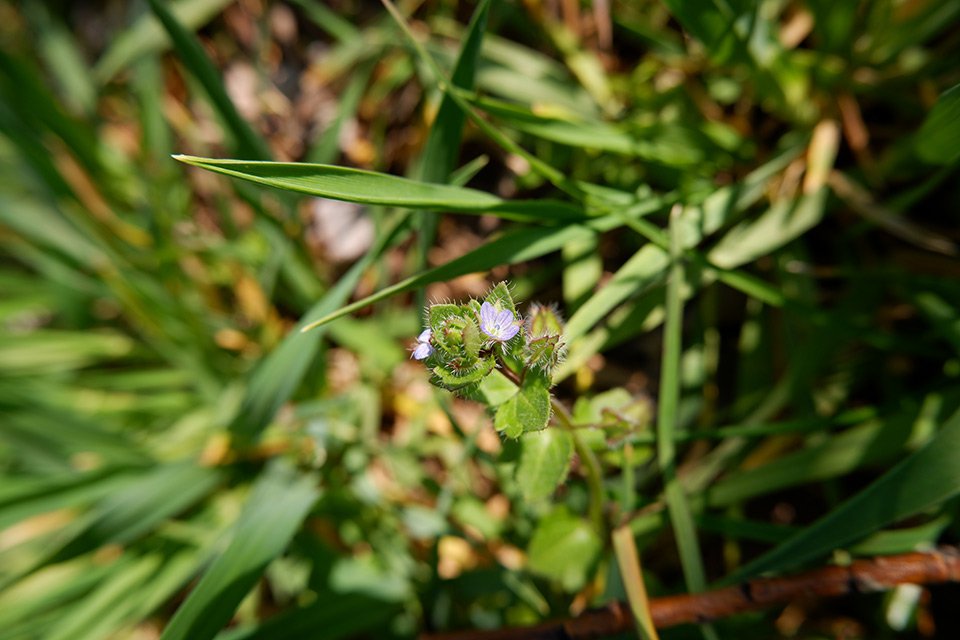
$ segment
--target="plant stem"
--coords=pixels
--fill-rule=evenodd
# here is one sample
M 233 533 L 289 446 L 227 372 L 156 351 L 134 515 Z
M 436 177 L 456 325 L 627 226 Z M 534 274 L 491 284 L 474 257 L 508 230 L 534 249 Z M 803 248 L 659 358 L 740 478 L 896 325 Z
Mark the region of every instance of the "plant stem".
M 595 454 L 583 441 L 577 432 L 577 428 L 569 412 L 563 404 L 551 394 L 551 405 L 553 409 L 553 417 L 559 426 L 567 431 L 571 435 L 576 452 L 583 464 L 590 497 L 588 511 L 589 517 L 599 535 L 605 540 L 607 533 L 606 524 L 603 517 L 604 492 L 601 465 Z M 501 360 L 499 370 L 501 374 L 519 387 L 522 383 L 521 378 L 507 367 Z
M 598 459 L 594 453 L 583 441 L 579 434 L 570 414 L 560 401 L 551 395 L 551 403 L 554 415 L 559 425 L 570 433 L 577 453 L 583 463 L 590 496 L 588 512 L 591 520 L 598 533 L 605 539 L 607 534 L 606 525 L 603 515 L 604 492 L 601 466 Z

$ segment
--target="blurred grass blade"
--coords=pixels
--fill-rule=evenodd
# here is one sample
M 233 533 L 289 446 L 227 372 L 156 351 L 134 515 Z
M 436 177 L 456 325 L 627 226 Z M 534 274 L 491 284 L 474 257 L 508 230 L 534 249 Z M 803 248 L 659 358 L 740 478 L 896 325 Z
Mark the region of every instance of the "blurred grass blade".
M 578 185 L 567 177 L 564 173 L 522 147 L 486 120 L 467 100 L 473 96 L 452 85 L 433 58 L 411 30 L 404 17 L 391 0 L 380 0 L 401 29 L 423 63 L 431 70 L 440 88 L 455 101 L 477 127 L 504 149 L 521 157 L 530 165 L 531 169 L 563 191 L 579 200 L 584 194 Z
M 45 62 L 45 67 L 55 78 L 65 105 L 72 113 L 88 116 L 93 114 L 96 101 L 96 90 L 90 70 L 85 63 L 82 48 L 63 20 L 55 18 L 44 3 L 24 3 L 22 9 L 30 24 L 32 31 L 38 35 L 38 49 Z
M 0 47 L 0 96 L 11 110 L 15 112 L 25 126 L 39 136 L 53 134 L 63 141 L 80 164 L 97 180 L 105 174 L 101 156 L 101 147 L 92 127 L 64 112 L 59 101 L 42 82 L 43 75 L 31 60 L 24 59 Z
M 166 5 L 158 0 L 148 0 L 152 10 L 173 42 L 174 47 L 183 61 L 185 69 L 195 77 L 203 88 L 212 104 L 235 139 L 237 154 L 244 158 L 265 160 L 273 157 L 265 141 L 256 134 L 248 122 L 240 115 L 226 91 L 222 81 L 222 75 L 212 63 L 193 34 L 188 31 Z
M 638 145 L 627 133 L 614 125 L 599 121 L 588 121 L 575 116 L 567 119 L 542 116 L 525 107 L 490 98 L 473 98 L 472 103 L 478 108 L 504 122 L 511 127 L 543 139 L 571 146 L 602 150 L 625 155 L 632 155 L 636 153 Z
M 729 269 L 755 260 L 792 241 L 820 222 L 829 190 L 824 187 L 809 195 L 804 195 L 797 199 L 785 199 L 773 205 L 757 219 L 739 224 L 729 231 L 708 254 L 708 260 L 719 267 Z
M 247 441 L 254 440 L 268 424 L 281 406 L 288 401 L 299 385 L 318 349 L 324 332 L 315 332 L 305 335 L 301 332 L 318 318 L 333 313 L 349 298 L 366 269 L 381 256 L 383 251 L 393 243 L 403 223 L 395 223 L 392 227 L 384 230 L 374 246 L 340 278 L 337 282 L 303 317 L 297 327 L 286 335 L 279 346 L 260 362 L 250 377 L 247 391 L 240 408 L 229 427 L 233 434 Z
M 927 162 L 938 164 L 949 164 L 960 158 L 960 84 L 954 86 L 942 94 L 927 117 L 917 134 L 916 143 L 917 152 L 921 159 Z
M 960 466 L 957 462 L 957 453 L 960 449 L 960 411 L 956 411 L 925 446 L 905 459 L 866 488 L 819 520 L 767 553 L 744 566 L 725 579 L 723 583 L 733 583 L 764 572 L 783 570 L 817 557 L 855 541 L 886 526 L 937 505 L 960 493 Z
M 612 531 L 612 542 L 622 582 L 628 597 L 628 603 L 638 629 L 639 637 L 643 640 L 660 640 L 649 610 L 649 600 L 644 582 L 642 569 L 633 533 L 629 526 L 622 526 Z
M 146 591 L 151 587 L 150 579 L 163 562 L 163 557 L 156 553 L 132 560 L 125 556 L 119 567 L 114 566 L 111 574 L 96 587 L 78 606 L 71 609 L 68 615 L 62 617 L 50 632 L 44 636 L 46 640 L 94 640 L 107 637 L 121 625 L 133 603 Z
M 448 93 L 443 93 L 439 107 L 420 158 L 418 176 L 420 180 L 430 183 L 448 183 L 452 172 L 457 164 L 466 115 Z M 458 88 L 469 90 L 473 87 L 490 4 L 489 0 L 481 0 L 474 13 L 451 76 L 451 82 Z M 418 241 L 418 255 L 416 270 L 423 270 L 428 264 L 428 253 L 435 239 L 438 221 L 436 217 L 425 213 L 418 213 L 416 223 L 419 232 Z M 419 300 L 420 305 L 425 301 Z
M 275 617 L 254 628 L 239 628 L 226 631 L 217 636 L 215 640 L 300 640 L 313 637 L 331 640 L 356 636 L 380 627 L 397 612 L 397 604 L 385 602 L 360 594 L 341 594 L 325 593 L 315 603 Z
M 608 231 L 622 225 L 622 216 L 618 214 L 594 219 L 584 225 L 571 225 L 556 229 L 526 229 L 509 232 L 466 254 L 449 262 L 401 281 L 327 315 L 306 326 L 304 331 L 315 328 L 386 298 L 415 289 L 429 283 L 452 279 L 466 274 L 485 271 L 501 264 L 512 264 L 533 259 L 561 249 L 565 244 L 573 240 L 591 237 L 599 231 Z M 652 199 L 645 206 L 648 212 L 658 209 L 663 205 L 659 199 Z M 638 209 L 637 214 L 643 213 Z
M 648 244 L 640 249 L 618 270 L 607 284 L 582 305 L 570 319 L 565 329 L 566 339 L 571 342 L 582 337 L 611 311 L 628 298 L 641 292 L 657 282 L 663 275 L 669 263 L 667 252 L 662 248 L 653 244 Z M 763 195 L 763 189 L 769 179 L 793 160 L 800 152 L 801 148 L 791 147 L 744 178 L 740 184 L 716 190 L 700 205 L 686 207 L 682 222 L 682 244 L 685 249 L 693 248 L 706 236 L 717 231 L 730 217 L 757 202 Z
M 828 439 L 782 456 L 766 464 L 748 469 L 735 471 L 712 485 L 704 494 L 711 507 L 724 508 L 754 497 L 800 485 L 839 477 L 865 467 L 893 460 L 907 443 L 916 417 L 916 411 L 906 411 L 862 424 L 833 435 Z
M 267 565 L 283 552 L 318 497 L 313 476 L 301 475 L 280 463 L 273 463 L 259 478 L 236 525 L 231 541 L 224 552 L 215 560 L 177 611 L 161 636 L 161 640 L 207 640 L 214 637 L 230 620 L 240 602 L 260 579 Z
M 166 464 L 140 474 L 108 494 L 88 513 L 72 521 L 63 531 L 54 544 L 45 549 L 39 558 L 3 579 L 3 583 L 8 584 L 34 572 L 47 564 L 63 562 L 108 544 L 128 544 L 151 531 L 170 518 L 184 511 L 209 494 L 222 478 L 218 470 L 199 466 L 192 462 Z
M 425 182 L 436 183 L 446 183 L 457 162 L 466 115 L 448 93 L 443 93 L 439 107 L 424 148 L 420 161 L 419 179 Z M 474 82 L 489 11 L 490 0 L 481 0 L 473 15 L 451 76 L 451 82 L 456 87 L 467 90 L 473 87 Z
M 682 353 L 683 304 L 681 292 L 685 279 L 680 221 L 684 209 L 676 204 L 670 215 L 670 265 L 666 294 L 664 335 L 657 419 L 657 462 L 664 481 L 664 494 L 679 553 L 687 588 L 691 592 L 700 592 L 706 588 L 706 577 L 692 513 L 683 488 L 677 477 L 676 443 L 674 433 L 678 426 L 679 416 L 678 411 L 680 396 L 680 368 Z
M 141 57 L 159 51 L 170 44 L 163 28 L 153 16 L 145 13 L 139 17 L 135 23 L 122 31 L 94 66 L 93 73 L 95 80 L 102 85 L 110 81 L 116 74 Z M 190 29 L 195 29 L 205 24 L 223 10 L 233 0 L 178 0 L 168 3 L 167 11 L 173 15 L 179 23 Z
M 46 473 L 43 478 L 1 476 L 0 491 L 0 531 L 32 516 L 61 509 L 83 508 L 109 494 L 117 492 L 131 481 L 135 474 L 115 469 L 104 469 L 80 473 L 74 471 L 59 473 Z
M 247 162 L 240 160 L 220 160 L 179 155 L 174 158 L 188 164 L 233 177 L 268 186 L 315 196 L 364 204 L 368 204 L 451 211 L 476 214 L 489 213 L 503 218 L 531 222 L 549 222 L 584 219 L 585 215 L 577 206 L 553 200 L 537 200 L 517 201 L 505 200 L 485 192 L 463 187 L 422 182 L 388 174 L 331 165 L 296 163 L 262 162 Z
M 332 37 L 342 43 L 354 42 L 362 38 L 362 33 L 349 21 L 343 18 L 334 10 L 326 6 L 324 2 L 317 0 L 292 0 L 293 4 L 299 6 L 310 20 Z

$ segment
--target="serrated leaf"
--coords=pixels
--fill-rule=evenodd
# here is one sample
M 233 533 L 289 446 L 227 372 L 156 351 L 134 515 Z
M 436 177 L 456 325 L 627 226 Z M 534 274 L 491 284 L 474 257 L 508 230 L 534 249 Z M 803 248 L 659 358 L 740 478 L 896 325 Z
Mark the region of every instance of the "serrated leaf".
M 528 502 L 544 499 L 551 495 L 566 478 L 574 451 L 573 441 L 570 433 L 558 428 L 553 428 L 522 435 L 520 459 L 516 474 L 516 479 L 521 488 L 524 500 Z
M 531 540 L 528 550 L 528 565 L 531 571 L 547 578 L 558 581 L 566 591 L 575 591 L 583 586 L 589 578 L 589 573 L 602 547 L 602 543 L 598 535 L 586 520 L 572 514 L 563 506 L 554 511 L 540 522 Z
M 477 364 L 467 371 L 450 372 L 441 365 L 434 367 L 433 372 L 441 386 L 452 391 L 458 390 L 481 382 L 493 369 L 495 363 L 492 358 L 485 358 L 478 361 Z
M 495 428 L 509 437 L 516 438 L 527 432 L 543 430 L 548 424 L 551 410 L 550 403 L 550 382 L 548 377 L 533 371 L 529 371 L 517 394 L 506 401 L 498 408 L 495 419 Z
M 428 321 L 431 329 L 435 334 L 439 334 L 442 329 L 442 325 L 443 321 L 452 316 L 458 316 L 461 312 L 459 305 L 444 303 L 438 303 L 430 306 L 428 313 Z
M 508 286 L 505 282 L 500 282 L 492 288 L 484 300 L 500 309 L 505 309 L 510 310 L 516 316 L 516 307 Z
M 479 400 L 491 407 L 496 407 L 502 404 L 517 393 L 517 388 L 515 384 L 498 371 L 494 370 L 490 375 L 483 379 L 478 388 Z
M 477 359 L 482 342 L 478 328 L 475 321 L 471 319 L 467 319 L 463 331 L 463 344 L 468 357 Z

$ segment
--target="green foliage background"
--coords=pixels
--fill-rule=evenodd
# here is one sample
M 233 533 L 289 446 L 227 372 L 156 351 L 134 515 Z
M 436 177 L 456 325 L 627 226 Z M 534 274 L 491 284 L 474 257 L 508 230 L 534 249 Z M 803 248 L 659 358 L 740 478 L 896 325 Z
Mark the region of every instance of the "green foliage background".
M 537 2 L 407 2 L 392 16 L 377 4 L 343 0 L 42 3 L 0 1 L 0 640 L 138 638 L 186 639 L 408 637 L 420 631 L 528 624 L 625 597 L 608 534 L 617 525 L 634 532 L 652 596 L 859 555 L 895 553 L 957 539 L 960 474 L 960 264 L 957 260 L 960 140 L 960 1 L 762 2 L 584 2 L 575 13 Z M 512 280 L 516 299 L 555 301 L 566 314 L 569 354 L 554 377 L 557 397 L 572 410 L 566 429 L 501 440 L 480 405 L 435 391 L 405 350 L 422 327 L 423 290 L 464 293 L 474 273 Z M 956 631 L 956 594 L 945 590 L 908 603 L 913 616 L 897 621 L 883 597 L 865 597 L 839 611 L 811 611 L 792 632 L 770 611 L 662 636 L 829 637 L 829 621 L 842 618 L 857 638 L 912 637 Z M 362 258 L 337 266 L 312 249 L 303 194 L 365 204 L 375 236 Z M 314 85 L 326 90 L 326 117 L 286 135 L 294 99 Z M 252 115 L 228 91 L 230 63 L 249 66 L 259 90 Z M 478 239 L 463 252 L 432 252 L 460 234 Z

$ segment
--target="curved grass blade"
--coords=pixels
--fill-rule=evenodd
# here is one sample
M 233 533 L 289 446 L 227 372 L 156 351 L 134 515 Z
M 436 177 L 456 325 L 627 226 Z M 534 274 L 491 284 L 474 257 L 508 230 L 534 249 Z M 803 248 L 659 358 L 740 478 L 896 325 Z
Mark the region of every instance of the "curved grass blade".
M 162 635 L 160 640 L 206 640 L 215 636 L 229 621 L 240 602 L 260 578 L 267 565 L 284 550 L 318 497 L 315 481 L 311 476 L 297 474 L 294 470 L 280 464 L 274 464 L 263 473 L 253 490 L 236 526 L 232 541 L 221 556 L 217 558 L 178 610 Z
M 466 116 L 464 112 L 448 94 L 443 94 L 436 117 L 432 125 L 420 161 L 419 180 L 432 183 L 447 183 L 458 159 Z M 489 0 L 484 0 L 477 6 L 452 73 L 451 82 L 459 88 L 468 90 L 473 87 L 489 10 Z M 429 249 L 434 243 L 438 221 L 436 217 L 419 212 L 416 223 L 419 231 L 418 242 L 417 271 L 426 268 Z M 418 302 L 419 307 L 424 303 L 420 292 Z
M 243 439 L 252 440 L 265 428 L 281 405 L 291 397 L 302 379 L 320 344 L 324 332 L 305 335 L 295 330 L 286 335 L 280 345 L 260 362 L 251 376 L 247 391 L 240 408 L 229 427 L 229 431 Z M 384 231 L 373 248 L 349 269 L 347 273 L 305 314 L 300 324 L 302 330 L 310 326 L 314 319 L 333 313 L 348 299 L 365 270 L 392 244 L 403 224 L 397 222 L 393 227 Z
M 618 214 L 593 219 L 582 225 L 571 225 L 555 229 L 525 229 L 507 233 L 469 253 L 449 262 L 401 281 L 363 299 L 341 308 L 305 326 L 302 331 L 308 331 L 391 296 L 406 292 L 429 283 L 450 279 L 471 273 L 485 271 L 502 264 L 512 264 L 536 258 L 560 249 L 567 243 L 573 240 L 591 237 L 598 232 L 609 231 L 623 224 L 623 217 Z M 662 208 L 662 200 L 652 199 L 644 205 L 647 212 Z M 637 210 L 637 215 L 643 214 L 643 210 Z
M 203 88 L 211 102 L 236 140 L 237 152 L 244 157 L 266 159 L 272 157 L 269 148 L 264 140 L 256 134 L 250 125 L 239 113 L 228 95 L 221 79 L 221 74 L 214 66 L 194 36 L 181 23 L 166 5 L 156 0 L 148 0 L 152 11 L 160 21 L 182 59 L 185 67 L 198 81 Z
M 149 13 L 144 13 L 131 25 L 122 31 L 92 68 L 94 79 L 100 85 L 106 84 L 119 72 L 143 56 L 162 50 L 170 44 L 161 25 Z M 205 24 L 222 11 L 232 0 L 181 0 L 169 3 L 169 9 L 179 22 L 190 29 L 195 29 Z
M 960 493 L 960 466 L 957 462 L 957 453 L 960 449 L 960 411 L 956 411 L 946 422 L 939 432 L 922 448 L 912 454 L 865 489 L 822 518 L 769 552 L 742 567 L 724 580 L 727 585 L 764 572 L 781 570 L 794 566 L 848 544 L 887 525 L 911 516 L 940 503 Z
M 919 156 L 924 161 L 936 164 L 949 164 L 960 158 L 960 83 L 949 89 L 941 95 L 921 127 L 916 139 L 916 149 Z
M 384 602 L 356 592 L 340 595 L 326 594 L 315 602 L 303 608 L 279 615 L 253 628 L 242 628 L 225 632 L 217 636 L 217 640 L 298 640 L 309 637 L 321 637 L 328 640 L 350 637 L 379 628 L 399 610 L 395 603 Z
M 662 358 L 660 391 L 657 420 L 657 461 L 664 481 L 664 494 L 679 553 L 686 585 L 690 593 L 706 590 L 705 572 L 695 526 L 687 497 L 677 476 L 676 445 L 674 434 L 678 420 L 678 410 L 680 395 L 680 369 L 682 353 L 683 302 L 681 289 L 685 284 L 682 239 L 680 234 L 682 210 L 681 205 L 676 205 L 670 215 L 670 264 L 666 293 L 664 339 Z
M 583 210 L 571 204 L 552 200 L 508 201 L 479 190 L 449 185 L 428 183 L 383 173 L 331 165 L 300 163 L 251 162 L 240 160 L 223 160 L 177 155 L 175 159 L 188 164 L 233 177 L 264 185 L 314 196 L 365 204 L 403 207 L 477 214 L 488 213 L 507 219 L 530 222 L 551 222 L 561 220 L 580 220 L 586 218 Z

